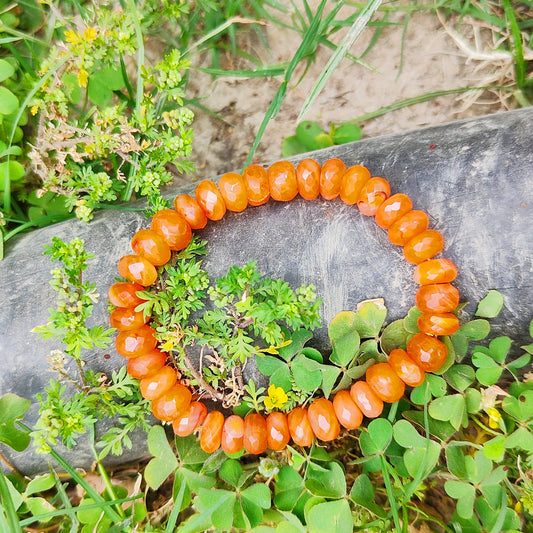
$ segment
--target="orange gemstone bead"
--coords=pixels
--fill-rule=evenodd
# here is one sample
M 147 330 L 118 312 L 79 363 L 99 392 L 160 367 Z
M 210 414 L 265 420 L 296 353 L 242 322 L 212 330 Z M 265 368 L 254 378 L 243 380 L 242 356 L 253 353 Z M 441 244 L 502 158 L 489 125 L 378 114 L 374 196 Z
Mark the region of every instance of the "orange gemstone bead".
M 394 349 L 389 355 L 388 362 L 401 380 L 407 385 L 412 387 L 416 387 L 422 384 L 425 379 L 425 373 L 411 358 L 403 349 Z
M 294 443 L 301 446 L 309 446 L 313 443 L 314 434 L 310 423 L 308 417 L 307 409 L 301 407 L 297 407 L 289 412 L 287 417 L 290 435 Z
M 203 451 L 207 453 L 214 453 L 221 445 L 222 432 L 224 421 L 224 415 L 220 412 L 215 410 L 208 413 L 201 427 L 200 440 L 200 446 Z
M 121 355 L 129 358 L 144 355 L 154 349 L 157 344 L 157 340 L 154 335 L 156 331 L 146 324 L 137 329 L 130 331 L 124 331 L 119 333 L 115 341 L 117 352 Z
M 221 220 L 226 213 L 226 206 L 222 196 L 215 183 L 210 180 L 203 180 L 195 187 L 195 196 L 198 203 L 204 212 L 207 218 L 214 221 Z
M 459 329 L 460 325 L 458 317 L 451 313 L 422 313 L 417 320 L 418 329 L 425 333 L 438 336 L 447 335 L 451 335 Z
M 424 231 L 428 228 L 429 222 L 427 214 L 421 211 L 413 210 L 407 213 L 393 223 L 389 228 L 388 233 L 388 237 L 391 242 L 396 245 L 403 246 L 409 242 L 413 237 Z
M 192 237 L 191 227 L 185 219 L 173 209 L 162 209 L 153 215 L 150 228 L 161 236 L 171 250 L 177 251 L 185 248 L 189 243 Z
M 431 284 L 429 285 L 422 285 L 418 290 L 416 294 L 416 305 L 421 312 L 425 313 L 445 313 L 454 311 L 459 303 L 460 298 L 458 290 L 452 284 Z
M 434 372 L 440 369 L 446 360 L 447 356 L 447 348 L 445 344 L 435 337 L 422 333 L 418 333 L 413 336 L 407 344 L 407 353 L 420 368 L 427 372 Z
M 301 197 L 307 200 L 312 200 L 317 198 L 320 192 L 320 181 L 321 167 L 315 160 L 308 158 L 300 161 L 296 168 L 296 174 L 298 189 L 298 191 Z
M 279 451 L 285 448 L 290 439 L 290 435 L 288 423 L 286 415 L 281 412 L 272 412 L 266 417 L 267 431 L 267 442 L 269 448 L 275 451 Z
M 366 216 L 374 216 L 376 213 L 379 207 L 390 195 L 390 185 L 388 181 L 380 177 L 375 177 L 369 179 L 362 188 L 357 205 L 361 213 Z
M 153 284 L 157 278 L 157 271 L 153 264 L 143 257 L 138 255 L 128 255 L 121 257 L 118 263 L 118 273 L 124 278 L 145 287 Z
M 150 318 L 150 316 L 145 317 L 143 311 L 137 312 L 132 308 L 122 308 L 118 307 L 110 314 L 110 326 L 120 331 L 129 331 L 137 329 L 147 323 Z
M 376 418 L 383 412 L 383 401 L 376 395 L 365 381 L 357 381 L 350 387 L 350 395 L 363 414 L 368 418 Z
M 427 230 L 415 236 L 404 246 L 404 255 L 407 260 L 408 261 L 414 264 L 418 264 L 426 260 L 431 258 L 438 253 L 441 252 L 444 246 L 444 241 L 441 233 L 435 230 Z
M 362 424 L 363 415 L 359 407 L 355 404 L 348 390 L 342 390 L 337 393 L 333 399 L 333 405 L 337 419 L 342 426 L 349 430 L 357 429 Z
M 139 386 L 143 398 L 150 400 L 154 400 L 162 396 L 176 384 L 178 379 L 177 372 L 172 368 L 168 366 L 163 366 L 161 369 L 145 378 L 141 379 Z
M 202 403 L 197 401 L 193 401 L 189 404 L 188 408 L 173 421 L 173 431 L 177 436 L 184 437 L 191 435 L 204 421 L 207 415 L 207 407 Z
M 339 193 L 341 200 L 348 205 L 352 205 L 357 203 L 364 185 L 368 182 L 371 177 L 369 170 L 365 167 L 361 165 L 355 165 L 348 168 L 345 172 L 342 178 Z
M 155 266 L 160 266 L 165 264 L 170 260 L 171 254 L 170 248 L 159 234 L 151 230 L 144 229 L 137 231 L 132 239 L 131 244 L 133 251 L 146 259 Z
M 191 393 L 189 388 L 177 382 L 171 389 L 152 401 L 151 406 L 153 414 L 158 420 L 170 422 L 172 421 L 185 412 L 191 401 Z
M 433 259 L 419 263 L 414 272 L 413 277 L 415 282 L 422 285 L 452 282 L 457 276 L 458 270 L 456 266 L 452 261 L 442 258 L 437 259 Z
M 384 229 L 387 229 L 395 222 L 408 212 L 412 210 L 412 201 L 407 195 L 398 193 L 385 200 L 379 207 L 376 213 L 375 218 L 377 225 Z
M 266 421 L 263 416 L 257 413 L 249 413 L 244 420 L 244 433 L 243 444 L 246 451 L 252 454 L 258 455 L 264 452 L 268 448 L 267 429 Z
M 295 169 L 293 164 L 287 161 L 280 161 L 275 163 L 274 163 L 268 168 L 267 173 L 269 184 L 270 194 L 273 199 L 279 201 L 292 201 L 298 193 L 298 188 Z
M 144 355 L 128 359 L 127 364 L 127 371 L 130 376 L 137 379 L 142 379 L 154 374 L 162 368 L 166 364 L 167 357 L 164 353 L 157 349 L 153 349 L 153 350 Z
M 333 158 L 326 161 L 322 166 L 320 174 L 320 195 L 326 200 L 330 200 L 334 199 L 339 195 L 340 191 L 341 182 L 346 169 L 345 163 L 341 160 L 336 158 Z
M 383 401 L 389 403 L 393 403 L 402 398 L 405 391 L 405 385 L 393 369 L 389 363 L 379 363 L 372 366 L 367 370 L 365 378 L 368 385 L 377 396 Z
M 203 210 L 195 199 L 187 194 L 181 194 L 176 197 L 174 201 L 174 208 L 178 214 L 179 214 L 185 219 L 192 229 L 203 229 L 207 224 L 207 218 Z
M 249 205 L 254 206 L 262 205 L 268 202 L 270 198 L 270 191 L 268 178 L 266 169 L 258 165 L 249 165 L 243 172 L 242 176 L 247 194 Z
M 134 307 L 146 301 L 139 297 L 138 297 L 136 293 L 145 289 L 141 284 L 126 282 L 119 282 L 112 284 L 108 291 L 108 299 L 114 306 L 123 308 Z
M 308 409 L 308 418 L 313 432 L 317 438 L 323 441 L 328 442 L 336 439 L 340 432 L 340 427 L 332 402 L 324 398 L 318 398 L 311 403 Z
M 225 421 L 223 426 L 221 438 L 221 446 L 224 452 L 228 454 L 238 453 L 243 448 L 244 426 L 244 421 L 239 415 L 230 415 Z
M 218 186 L 227 209 L 236 212 L 241 212 L 248 206 L 248 198 L 244 182 L 242 178 L 238 173 L 230 172 L 222 175 L 219 181 Z

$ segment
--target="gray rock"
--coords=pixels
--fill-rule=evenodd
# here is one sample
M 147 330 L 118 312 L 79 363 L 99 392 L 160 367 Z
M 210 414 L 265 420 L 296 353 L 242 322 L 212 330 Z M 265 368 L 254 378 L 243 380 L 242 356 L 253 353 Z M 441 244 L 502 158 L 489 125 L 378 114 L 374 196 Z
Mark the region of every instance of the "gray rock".
M 402 191 L 413 199 L 414 207 L 430 214 L 430 227 L 441 231 L 446 243 L 442 256 L 452 259 L 461 270 L 456 284 L 470 314 L 489 289 L 498 289 L 505 297 L 505 309 L 493 323 L 493 332 L 512 336 L 516 347 L 527 342 L 532 299 L 533 153 L 531 146 L 533 109 L 524 109 L 405 133 L 375 138 L 312 153 L 320 163 L 331 157 L 341 157 L 346 163 L 367 165 L 373 175 L 389 179 L 393 193 Z M 329 202 L 296 200 L 287 204 L 274 202 L 236 214 L 232 213 L 198 233 L 210 243 L 206 266 L 213 279 L 225 273 L 230 266 L 257 259 L 259 270 L 270 276 L 283 278 L 294 286 L 312 282 L 323 301 L 321 310 L 325 325 L 339 310 L 354 309 L 359 301 L 383 296 L 389 311 L 388 321 L 402 317 L 413 304 L 417 287 L 412 278 L 413 266 L 404 260 L 401 247 L 394 247 L 374 221 L 338 200 Z M 111 210 L 99 213 L 89 225 L 72 220 L 29 233 L 8 244 L 6 259 L 0 263 L 0 325 L 0 395 L 10 391 L 31 399 L 46 386 L 52 376 L 47 370 L 45 355 L 52 349 L 61 347 L 55 342 L 39 340 L 29 330 L 48 321 L 48 308 L 54 306 L 55 294 L 49 284 L 51 264 L 41 253 L 54 234 L 66 240 L 79 237 L 85 240 L 87 250 L 95 253 L 85 277 L 97 283 L 101 297 L 91 322 L 107 324 L 106 293 L 114 278 L 118 259 L 129 251 L 129 241 L 136 230 L 149 225 L 140 213 Z M 96 350 L 85 357 L 92 369 L 109 373 L 125 362 L 112 348 L 105 359 L 106 350 Z M 29 451 L 15 455 L 2 446 L 2 450 L 21 471 L 28 473 L 46 470 L 44 458 Z M 78 447 L 64 454 L 73 465 L 88 468 L 93 459 L 83 437 Z M 138 437 L 131 452 L 119 459 L 125 462 L 147 455 L 143 436 Z M 317 333 L 318 345 L 327 348 L 326 326 Z M 30 426 L 36 420 L 37 410 L 35 404 L 25 419 Z M 168 190 L 169 198 L 191 189 Z

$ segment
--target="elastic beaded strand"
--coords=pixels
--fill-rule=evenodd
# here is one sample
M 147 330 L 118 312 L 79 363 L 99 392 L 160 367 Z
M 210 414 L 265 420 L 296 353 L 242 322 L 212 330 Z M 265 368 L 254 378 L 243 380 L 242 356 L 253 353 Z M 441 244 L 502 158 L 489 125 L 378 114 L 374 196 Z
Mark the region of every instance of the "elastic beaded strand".
M 457 277 L 457 267 L 449 259 L 433 259 L 444 247 L 441 233 L 428 229 L 429 219 L 423 211 L 414 210 L 410 197 L 399 193 L 392 196 L 389 181 L 379 177 L 373 177 L 365 167 L 358 165 L 347 167 L 340 159 L 329 159 L 322 167 L 313 159 L 304 159 L 296 167 L 288 161 L 276 162 L 267 169 L 251 164 L 241 174 L 225 173 L 218 184 L 206 179 L 197 185 L 194 198 L 188 195 L 178 195 L 174 202 L 175 209 L 165 209 L 155 214 L 149 230 L 139 230 L 132 239 L 132 249 L 137 254 L 121 257 L 118 266 L 119 273 L 129 282 L 118 282 L 109 287 L 108 298 L 116 308 L 110 316 L 111 325 L 120 331 L 116 341 L 117 352 L 128 359 L 127 369 L 131 376 L 140 379 L 139 387 L 143 397 L 151 401 L 153 415 L 164 422 L 171 422 L 176 436 L 185 437 L 199 430 L 201 449 L 210 454 L 221 447 L 228 455 L 243 450 L 257 456 L 268 449 L 282 451 L 290 441 L 299 446 L 310 446 L 315 438 L 327 442 L 337 439 L 343 427 L 349 431 L 359 427 L 364 417 L 372 419 L 381 415 L 385 403 L 393 403 L 403 397 L 405 386 L 416 387 L 423 383 L 426 372 L 435 372 L 445 364 L 448 354 L 446 346 L 437 336 L 453 334 L 459 327 L 459 320 L 453 312 L 459 303 L 459 292 L 450 282 Z M 134 310 L 144 300 L 136 294 L 157 281 L 157 267 L 170 261 L 170 250 L 178 251 L 186 247 L 192 238 L 191 229 L 202 229 L 209 220 L 221 220 L 228 210 L 238 212 L 249 206 L 259 206 L 271 199 L 283 202 L 291 201 L 297 194 L 309 201 L 321 196 L 327 200 L 339 197 L 345 204 L 357 206 L 362 215 L 375 217 L 376 224 L 388 232 L 389 241 L 403 247 L 406 260 L 417 265 L 413 277 L 420 286 L 416 295 L 416 305 L 423 313 L 418 319 L 419 332 L 408 341 L 406 350 L 396 349 L 390 353 L 388 362 L 375 364 L 366 371 L 366 380 L 354 381 L 349 389 L 337 392 L 331 401 L 326 398 L 315 398 L 308 407 L 295 407 L 288 413 L 273 411 L 266 416 L 251 412 L 243 419 L 235 414 L 225 417 L 219 410 L 208 412 L 205 404 L 194 399 L 191 390 L 180 382 L 181 373 L 168 364 L 167 355 L 158 349 L 154 330 L 148 324 L 150 317 Z

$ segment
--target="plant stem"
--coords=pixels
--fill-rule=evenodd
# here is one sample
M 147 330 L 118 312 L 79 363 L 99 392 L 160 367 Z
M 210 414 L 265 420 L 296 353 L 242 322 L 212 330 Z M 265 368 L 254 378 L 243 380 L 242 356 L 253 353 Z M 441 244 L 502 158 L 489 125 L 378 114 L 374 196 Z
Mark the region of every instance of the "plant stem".
M 213 387 L 208 384 L 200 373 L 195 367 L 185 350 L 184 351 L 184 361 L 187 368 L 192 374 L 202 388 L 206 390 L 210 395 L 212 399 L 219 400 L 223 400 L 223 395 L 215 390 Z
M 393 491 L 392 486 L 390 479 L 390 474 L 388 464 L 383 455 L 380 456 L 381 463 L 381 467 L 387 494 L 391 508 L 391 511 L 396 530 L 397 533 L 404 533 L 404 529 L 402 527 L 400 523 L 398 511 L 395 498 Z

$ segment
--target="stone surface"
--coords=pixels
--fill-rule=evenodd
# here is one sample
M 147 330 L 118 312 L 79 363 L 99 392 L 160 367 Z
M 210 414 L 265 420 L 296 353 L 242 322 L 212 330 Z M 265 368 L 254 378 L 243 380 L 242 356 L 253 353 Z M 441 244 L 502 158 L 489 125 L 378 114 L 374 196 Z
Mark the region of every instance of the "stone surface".
M 340 157 L 348 164 L 365 164 L 374 175 L 389 179 L 393 191 L 410 195 L 416 208 L 428 212 L 431 228 L 441 231 L 446 243 L 442 256 L 452 259 L 459 266 L 458 288 L 470 314 L 489 289 L 499 289 L 505 296 L 505 309 L 492 326 L 495 333 L 504 332 L 515 340 L 515 347 L 528 341 L 528 324 L 532 317 L 533 199 L 533 152 L 531 148 L 533 109 L 526 109 L 394 135 L 374 138 L 313 153 L 320 163 L 331 157 Z M 256 260 L 262 273 L 285 279 L 293 285 L 313 283 L 323 301 L 321 311 L 326 324 L 339 310 L 353 309 L 360 300 L 383 297 L 389 310 L 388 321 L 404 316 L 413 303 L 417 286 L 412 279 L 413 265 L 406 263 L 400 248 L 390 244 L 384 231 L 354 208 L 342 204 L 341 200 L 308 202 L 299 198 L 287 204 L 274 202 L 239 213 L 229 213 L 221 222 L 211 223 L 199 233 L 209 241 L 209 252 L 205 265 L 213 279 L 225 273 L 230 265 Z M 86 278 L 96 282 L 101 296 L 90 321 L 107 325 L 106 293 L 116 274 L 117 259 L 129 252 L 129 242 L 136 230 L 149 225 L 140 213 L 111 210 L 98 214 L 89 226 L 73 220 L 29 233 L 8 244 L 6 259 L 0 263 L 0 395 L 10 391 L 33 400 L 53 375 L 47 372 L 46 355 L 52 349 L 61 347 L 56 342 L 37 339 L 30 329 L 47 321 L 49 307 L 54 307 L 55 295 L 49 284 L 51 264 L 41 253 L 54 234 L 68 241 L 76 236 L 85 240 L 87 250 L 96 253 L 86 272 Z M 3 446 L 1 450 L 23 472 L 45 471 L 47 458 L 32 453 L 14 454 Z M 103 357 L 107 352 L 101 349 L 85 356 L 90 367 L 107 373 L 123 364 L 123 359 L 111 348 L 109 359 Z M 89 467 L 93 458 L 83 436 L 77 449 L 64 454 L 76 466 Z M 125 462 L 147 454 L 143 437 L 139 437 L 132 451 L 120 460 Z M 327 348 L 326 327 L 318 332 L 318 344 Z M 37 410 L 34 404 L 25 421 L 30 425 L 36 420 Z M 167 191 L 171 198 L 193 188 Z

